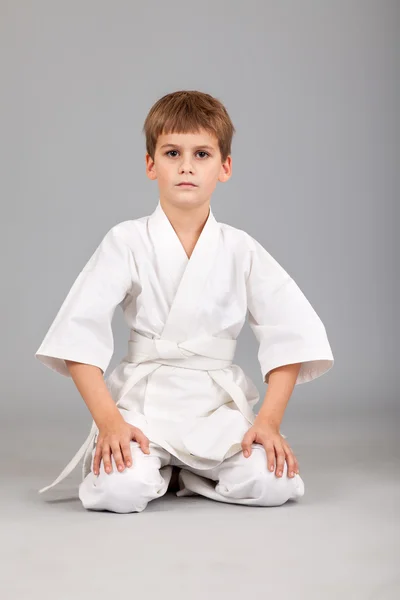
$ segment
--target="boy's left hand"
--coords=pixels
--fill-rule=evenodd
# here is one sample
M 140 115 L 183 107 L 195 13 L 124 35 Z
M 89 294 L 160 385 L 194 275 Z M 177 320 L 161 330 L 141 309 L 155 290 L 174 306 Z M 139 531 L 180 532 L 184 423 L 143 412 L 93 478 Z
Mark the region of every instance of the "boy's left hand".
M 287 472 L 289 477 L 294 477 L 295 474 L 299 474 L 299 467 L 298 462 L 292 450 L 286 440 L 279 432 L 279 427 L 271 424 L 256 420 L 252 427 L 246 433 L 242 441 L 242 447 L 244 455 L 247 459 L 251 454 L 253 443 L 257 443 L 262 444 L 266 452 L 268 469 L 273 472 L 275 465 L 275 454 L 276 456 L 276 475 L 280 478 L 283 474 L 285 459 L 288 465 Z

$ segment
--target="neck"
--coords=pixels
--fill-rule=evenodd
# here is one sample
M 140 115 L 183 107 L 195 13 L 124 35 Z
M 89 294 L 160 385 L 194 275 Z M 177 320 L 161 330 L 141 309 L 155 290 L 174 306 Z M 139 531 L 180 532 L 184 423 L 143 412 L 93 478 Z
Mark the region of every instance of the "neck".
M 174 206 L 160 198 L 160 204 L 172 226 L 178 235 L 195 237 L 199 236 L 208 218 L 210 210 L 210 203 L 208 202 L 196 207 L 185 207 L 183 208 Z

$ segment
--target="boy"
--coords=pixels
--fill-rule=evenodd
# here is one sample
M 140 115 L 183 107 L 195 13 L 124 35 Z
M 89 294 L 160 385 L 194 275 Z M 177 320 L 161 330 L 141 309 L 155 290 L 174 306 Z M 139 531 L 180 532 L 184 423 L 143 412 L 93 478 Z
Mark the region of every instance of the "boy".
M 324 325 L 293 279 L 261 245 L 244 231 L 216 221 L 209 206 L 217 181 L 226 182 L 231 176 L 231 142 L 235 129 L 224 106 L 210 95 L 195 91 L 180 91 L 163 96 L 151 109 L 145 121 L 147 176 L 158 181 L 159 201 L 156 210 L 149 216 L 113 225 L 78 276 L 35 356 L 51 369 L 72 378 L 93 417 L 93 426 L 85 443 L 57 479 L 41 492 L 52 487 L 69 474 L 83 456 L 83 478 L 78 494 L 85 508 L 123 513 L 143 511 L 150 501 L 166 493 L 174 466 L 180 468 L 178 496 L 198 494 L 222 502 L 275 507 L 305 494 L 297 459 L 279 428 L 294 385 L 312 380 L 328 371 L 334 362 Z M 259 362 L 268 390 L 257 417 L 252 410 L 259 398 L 256 387 L 237 365 L 232 364 L 237 338 L 248 313 L 251 327 L 259 343 Z M 119 304 L 130 330 L 127 355 L 105 381 L 103 375 L 113 355 L 112 315 Z

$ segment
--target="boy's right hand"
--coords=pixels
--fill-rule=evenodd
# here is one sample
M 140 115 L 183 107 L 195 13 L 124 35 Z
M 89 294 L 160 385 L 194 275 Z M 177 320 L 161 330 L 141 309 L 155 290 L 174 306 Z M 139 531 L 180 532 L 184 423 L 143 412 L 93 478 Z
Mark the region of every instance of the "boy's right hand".
M 111 453 L 113 456 L 119 472 L 121 472 L 125 469 L 125 465 L 129 468 L 132 464 L 132 458 L 130 446 L 130 441 L 133 440 L 138 442 L 143 452 L 149 455 L 149 440 L 140 429 L 132 425 L 122 419 L 115 422 L 110 423 L 103 427 L 99 430 L 93 464 L 93 471 L 95 475 L 99 474 L 101 459 L 103 459 L 104 468 L 107 473 L 112 473 Z

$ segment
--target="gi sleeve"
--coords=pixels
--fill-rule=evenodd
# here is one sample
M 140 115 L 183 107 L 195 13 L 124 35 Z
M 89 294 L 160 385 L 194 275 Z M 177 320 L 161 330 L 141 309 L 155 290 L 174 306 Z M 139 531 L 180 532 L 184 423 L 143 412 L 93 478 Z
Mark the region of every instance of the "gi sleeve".
M 132 285 L 132 272 L 133 258 L 131 249 L 116 231 L 114 226 L 104 237 L 76 279 L 35 355 L 44 365 L 65 376 L 70 376 L 65 359 L 98 366 L 104 373 L 110 362 L 114 349 L 114 343 L 111 323 L 116 307 L 124 300 Z
M 248 322 L 259 343 L 258 357 L 264 382 L 268 383 L 269 372 L 275 368 L 289 364 L 302 363 L 295 385 L 311 381 L 327 372 L 333 365 L 334 360 L 324 325 L 312 306 L 293 279 L 279 263 L 255 240 L 249 236 L 250 248 L 250 265 L 247 280 L 247 292 Z

